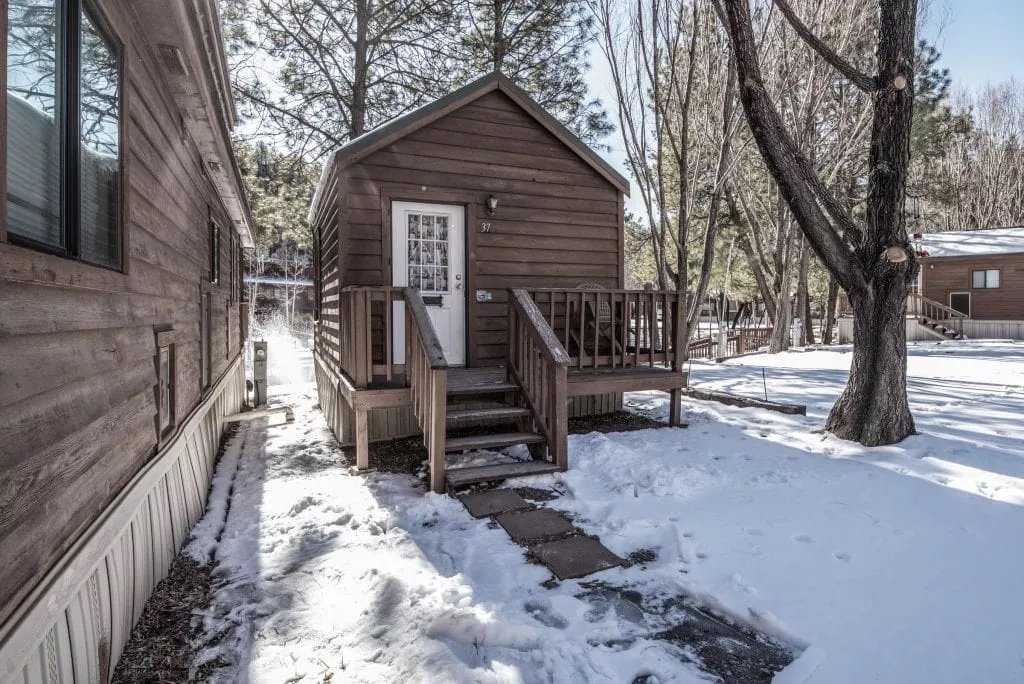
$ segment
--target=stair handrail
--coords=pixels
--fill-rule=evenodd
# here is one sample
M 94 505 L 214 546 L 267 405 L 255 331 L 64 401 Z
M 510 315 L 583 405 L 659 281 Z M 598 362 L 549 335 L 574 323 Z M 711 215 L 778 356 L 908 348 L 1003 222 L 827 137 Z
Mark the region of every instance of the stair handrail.
M 406 318 L 406 378 L 410 391 L 414 414 L 422 431 L 424 444 L 428 452 L 431 491 L 442 493 L 445 488 L 445 448 L 446 428 L 447 374 L 448 365 L 441 345 L 421 295 L 415 288 L 406 287 L 404 291 Z
M 549 453 L 557 467 L 564 472 L 568 466 L 567 368 L 572 361 L 527 290 L 512 288 L 508 310 L 508 343 L 507 364 L 508 372 L 519 385 L 539 430 L 546 437 Z
M 917 292 L 908 293 L 908 296 L 913 312 L 925 318 L 933 320 L 951 320 L 958 333 L 963 334 L 963 320 L 970 316 L 939 302 L 928 298 Z

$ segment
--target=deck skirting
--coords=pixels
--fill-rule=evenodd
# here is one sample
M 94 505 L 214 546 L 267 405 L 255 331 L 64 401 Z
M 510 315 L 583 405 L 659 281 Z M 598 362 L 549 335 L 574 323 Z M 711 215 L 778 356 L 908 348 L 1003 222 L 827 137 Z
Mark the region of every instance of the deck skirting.
M 244 399 L 245 381 L 241 356 L 236 357 L 209 394 L 182 424 L 176 434 L 134 478 L 52 569 L 0 629 L 0 682 L 34 683 L 39 682 L 108 682 L 123 648 L 155 585 L 166 576 L 172 561 L 188 537 L 193 526 L 204 512 L 225 415 L 238 411 Z

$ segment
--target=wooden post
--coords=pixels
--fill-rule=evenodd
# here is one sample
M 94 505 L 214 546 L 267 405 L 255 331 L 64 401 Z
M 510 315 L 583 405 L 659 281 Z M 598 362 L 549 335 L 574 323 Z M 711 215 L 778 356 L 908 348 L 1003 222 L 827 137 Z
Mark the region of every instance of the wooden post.
M 365 470 L 369 468 L 368 445 L 368 419 L 367 410 L 358 408 L 355 412 L 355 434 L 357 470 Z
M 687 339 L 683 336 L 684 321 L 686 302 L 682 292 L 676 294 L 676 299 L 674 329 L 674 354 L 672 367 L 674 372 L 681 372 L 687 353 Z
M 676 389 L 668 391 L 668 424 L 674 427 L 679 427 L 682 423 L 683 406 L 682 402 L 683 394 L 682 390 Z
M 371 371 L 368 361 L 369 351 L 367 343 L 369 320 L 367 301 L 362 291 L 353 292 L 354 306 L 354 315 L 349 324 L 353 333 L 354 341 L 354 357 L 353 361 L 354 369 L 353 381 L 357 388 L 364 389 L 368 386 Z
M 436 493 L 443 493 L 445 489 L 445 476 L 446 462 L 445 458 L 446 418 L 446 370 L 431 369 L 430 389 L 431 395 L 429 424 L 430 428 L 428 450 L 430 470 L 431 490 Z
M 740 329 L 738 333 L 738 337 L 736 343 L 736 354 L 741 355 L 745 353 L 746 349 L 746 332 L 744 329 Z
M 558 469 L 563 472 L 568 469 L 568 457 L 567 438 L 568 428 L 567 405 L 567 370 L 565 366 L 555 367 L 554 382 L 552 386 L 553 398 L 552 442 L 549 446 L 549 450 Z

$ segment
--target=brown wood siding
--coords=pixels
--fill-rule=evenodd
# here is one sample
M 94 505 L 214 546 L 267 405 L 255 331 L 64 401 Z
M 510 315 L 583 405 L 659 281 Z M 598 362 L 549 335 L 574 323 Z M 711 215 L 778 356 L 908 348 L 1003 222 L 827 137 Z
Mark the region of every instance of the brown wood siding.
M 392 200 L 467 204 L 467 348 L 469 365 L 485 366 L 505 363 L 508 287 L 573 287 L 583 283 L 597 283 L 610 288 L 623 287 L 622 197 L 620 191 L 503 93 L 495 90 L 342 169 L 336 177 L 333 169 L 314 213 L 322 224 L 324 307 L 330 304 L 329 290 L 336 281 L 343 285 L 391 285 L 389 208 Z M 322 315 L 322 342 L 328 357 L 334 323 Z M 500 201 L 495 217 L 488 216 L 485 202 L 491 193 Z M 477 289 L 490 291 L 494 300 L 477 304 L 474 296 Z M 338 259 L 328 257 L 337 244 L 341 254 L 340 278 L 332 271 Z M 491 223 L 490 232 L 481 232 L 481 222 Z M 332 206 L 337 206 L 337 218 L 332 217 Z
M 231 224 L 193 141 L 182 132 L 181 119 L 159 66 L 126 4 L 105 3 L 106 15 L 124 47 L 123 116 L 125 272 L 111 271 L 0 242 L 0 550 L 0 621 L 4 620 L 33 586 L 156 451 L 156 404 L 155 329 L 173 329 L 175 349 L 175 420 L 179 425 L 199 403 L 202 391 L 199 330 L 200 296 L 212 293 L 211 366 L 214 383 L 229 367 L 242 345 L 238 302 L 231 301 Z M 220 283 L 208 285 L 210 218 L 221 224 Z
M 1011 255 L 932 258 L 922 258 L 923 296 L 949 305 L 949 293 L 969 292 L 971 296 L 971 318 L 983 320 L 1024 320 L 1024 254 Z M 972 287 L 972 270 L 996 269 L 1000 271 L 1000 288 L 980 289 Z

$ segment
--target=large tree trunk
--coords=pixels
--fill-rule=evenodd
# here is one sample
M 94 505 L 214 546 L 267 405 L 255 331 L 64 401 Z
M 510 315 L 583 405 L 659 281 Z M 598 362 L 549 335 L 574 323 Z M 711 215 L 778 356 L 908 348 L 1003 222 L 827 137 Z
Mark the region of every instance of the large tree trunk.
M 850 293 L 850 299 L 854 317 L 854 333 L 852 362 L 848 384 L 829 415 L 826 428 L 840 438 L 857 441 L 868 446 L 896 443 L 915 431 L 906 393 L 906 342 L 905 303 L 907 284 L 901 272 L 894 272 L 890 278 L 876 280 L 875 287 L 865 293 Z
M 794 14 L 785 0 L 773 0 L 792 27 L 821 57 L 874 99 L 869 163 L 867 209 L 861 226 L 840 204 L 793 141 L 763 83 L 749 0 L 723 0 L 741 88 L 741 98 L 752 132 L 768 168 L 802 230 L 829 271 L 848 293 L 855 315 L 854 354 L 848 384 L 829 417 L 827 428 L 838 436 L 870 446 L 897 443 L 915 430 L 906 394 L 905 299 L 908 286 L 916 274 L 917 264 L 905 232 L 904 209 L 913 107 L 913 75 L 917 0 L 878 0 L 877 74 L 867 75 L 821 42 Z

